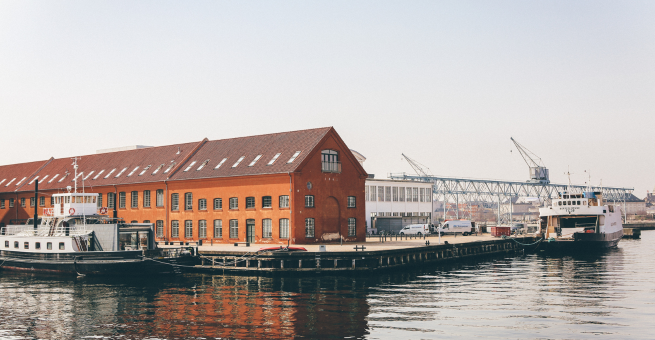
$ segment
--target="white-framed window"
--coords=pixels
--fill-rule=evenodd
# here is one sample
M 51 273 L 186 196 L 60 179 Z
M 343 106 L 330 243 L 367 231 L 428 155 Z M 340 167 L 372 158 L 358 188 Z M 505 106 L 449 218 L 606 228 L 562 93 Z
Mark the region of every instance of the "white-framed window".
M 418 188 L 414 187 L 416 188 L 412 188 L 413 195 L 412 197 L 412 201 L 414 202 L 418 202 Z
M 289 219 L 284 218 L 279 220 L 279 238 L 284 239 L 290 238 L 289 237 Z
M 393 187 L 392 190 L 393 201 L 396 202 L 398 201 L 398 187 Z
M 419 188 L 419 200 L 420 202 L 424 202 L 425 189 L 423 188 Z
M 405 200 L 405 189 L 404 187 L 400 187 L 399 189 L 398 187 L 399 195 L 399 201 L 404 202 Z
M 214 210 L 222 210 L 222 198 L 214 198 L 213 203 Z
M 188 239 L 192 239 L 193 237 L 193 221 L 191 220 L 185 220 L 185 238 Z
M 233 197 L 229 199 L 229 208 L 230 210 L 234 210 L 238 209 L 238 199 L 237 197 Z
M 207 200 L 203 198 L 198 200 L 198 209 L 201 210 L 207 210 Z
M 164 229 L 164 221 L 162 220 L 157 220 L 156 223 L 156 234 L 158 238 L 162 238 L 163 237 Z
M 376 201 L 377 193 L 377 187 L 375 186 L 370 186 L 370 201 Z
M 230 228 L 229 235 L 231 239 L 238 239 L 238 220 L 234 219 L 231 219 L 229 223 Z
M 143 206 L 146 207 L 150 207 L 151 205 L 151 194 L 150 190 L 144 190 L 143 193 Z
M 131 194 L 131 208 L 135 209 L 138 208 L 138 191 L 132 191 Z
M 185 193 L 185 210 L 193 210 L 193 194 L 191 193 Z
M 305 207 L 314 207 L 314 196 L 312 195 L 306 195 L 305 198 Z
M 274 163 L 278 158 L 281 154 L 282 153 L 277 153 L 268 163 L 267 165 L 271 165 L 274 164 Z
M 348 196 L 347 199 L 347 207 L 350 208 L 355 208 L 356 206 L 356 197 L 354 196 Z
M 171 223 L 171 237 L 174 238 L 178 238 L 179 236 L 179 221 L 177 220 L 172 220 Z
M 9 201 L 9 207 L 12 208 L 14 207 L 14 198 L 10 198 Z
M 392 200 L 391 193 L 391 187 L 387 186 L 385 188 L 385 201 L 390 201 Z
M 289 208 L 289 196 L 287 195 L 282 195 L 280 196 L 279 197 L 279 207 L 282 208 Z
M 171 196 L 171 210 L 174 211 L 179 211 L 179 194 L 177 193 L 172 193 Z
M 371 186 L 365 186 L 365 201 L 369 201 L 369 187 Z
M 356 236 L 356 219 L 354 218 L 348 218 L 348 236 Z
M 30 197 L 30 207 L 34 207 L 35 205 L 35 199 L 34 197 Z
M 199 220 L 199 230 L 198 234 L 199 239 L 203 239 L 207 238 L 207 225 L 206 220 Z
M 222 224 L 222 220 L 218 219 L 216 220 L 214 220 L 214 238 L 222 238 L 223 236 Z
M 265 208 L 272 208 L 272 197 L 270 196 L 263 196 L 262 199 L 262 207 Z
M 287 163 L 291 163 L 300 155 L 301 151 L 296 151 L 292 156 Z
M 159 207 L 163 207 L 164 205 L 164 190 L 162 189 L 158 189 L 156 192 L 156 206 Z
M 377 201 L 384 201 L 384 193 L 385 191 L 383 186 L 379 186 L 378 189 L 378 194 Z
M 114 209 L 115 205 L 115 193 L 109 193 L 107 194 L 108 208 L 110 209 Z
M 97 206 L 98 208 L 103 207 L 103 202 L 102 193 L 99 193 L 97 197 Z M 51 201 L 51 205 L 53 205 L 52 203 Z M 52 200 L 52 197 L 51 198 Z
M 272 220 L 270 219 L 263 219 L 262 222 L 262 238 L 272 238 Z
M 306 218 L 305 221 L 305 225 L 306 237 L 309 238 L 314 238 L 315 236 L 315 223 L 314 218 Z

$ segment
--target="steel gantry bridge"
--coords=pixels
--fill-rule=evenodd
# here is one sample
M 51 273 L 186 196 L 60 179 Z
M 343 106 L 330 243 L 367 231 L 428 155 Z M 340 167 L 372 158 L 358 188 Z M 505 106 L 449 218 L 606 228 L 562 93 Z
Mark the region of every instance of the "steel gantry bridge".
M 633 188 L 624 188 L 553 184 L 549 182 L 523 182 L 492 180 L 443 177 L 428 175 L 425 171 L 419 171 L 420 175 L 409 175 L 405 173 L 395 173 L 389 174 L 389 178 L 393 179 L 431 182 L 433 186 L 433 201 L 442 202 L 443 216 L 445 220 L 451 210 L 456 218 L 473 219 L 471 207 L 475 205 L 496 210 L 498 224 L 508 224 L 512 222 L 513 204 L 513 198 L 523 197 L 538 199 L 546 204 L 550 204 L 551 199 L 558 197 L 559 193 L 570 190 L 572 192 L 582 192 L 589 191 L 602 192 L 604 200 L 623 204 L 623 210 L 625 214 L 625 201 L 627 196 L 632 194 Z

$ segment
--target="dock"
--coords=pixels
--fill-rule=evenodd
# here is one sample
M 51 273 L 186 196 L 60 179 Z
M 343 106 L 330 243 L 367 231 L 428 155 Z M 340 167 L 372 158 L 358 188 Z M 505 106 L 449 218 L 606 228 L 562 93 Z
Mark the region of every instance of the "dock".
M 228 245 L 199 246 L 198 250 L 202 263 L 194 267 L 193 271 L 218 274 L 227 273 L 247 275 L 284 275 L 332 273 L 337 274 L 371 273 L 402 268 L 450 262 L 465 259 L 513 253 L 522 249 L 522 245 L 536 242 L 534 237 L 509 238 L 505 239 L 492 237 L 487 234 L 480 236 L 446 236 L 441 238 L 441 245 L 436 236 L 396 240 L 388 238 L 386 242 L 380 242 L 379 237 L 369 238 L 366 243 L 331 244 L 324 245 L 325 250 L 321 251 L 321 245 L 302 245 L 309 251 L 257 251 L 262 247 L 271 245 L 254 244 L 249 247 Z

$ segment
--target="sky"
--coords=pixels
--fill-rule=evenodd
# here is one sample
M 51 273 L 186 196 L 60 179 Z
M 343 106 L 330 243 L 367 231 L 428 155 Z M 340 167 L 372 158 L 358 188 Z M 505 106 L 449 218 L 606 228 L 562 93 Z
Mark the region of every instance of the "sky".
M 512 143 L 511 136 L 541 158 L 554 183 L 568 183 L 568 171 L 574 184 L 591 184 L 631 188 L 642 198 L 655 187 L 653 130 L 655 117 L 655 1 L 146 1 L 0 1 L 0 165 L 90 154 L 102 149 L 132 145 L 164 145 L 333 126 L 348 146 L 366 156 L 365 169 L 377 178 L 387 178 L 389 173 L 414 172 L 400 154 L 404 154 L 429 167 L 433 175 L 523 181 L 529 179 L 528 168 Z

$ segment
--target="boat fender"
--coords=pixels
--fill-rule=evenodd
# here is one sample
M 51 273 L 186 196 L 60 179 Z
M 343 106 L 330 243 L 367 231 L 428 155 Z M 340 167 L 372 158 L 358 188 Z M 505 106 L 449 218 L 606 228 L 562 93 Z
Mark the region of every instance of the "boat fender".
M 69 210 L 69 214 L 72 215 L 75 213 L 75 209 L 74 208 L 70 208 Z

